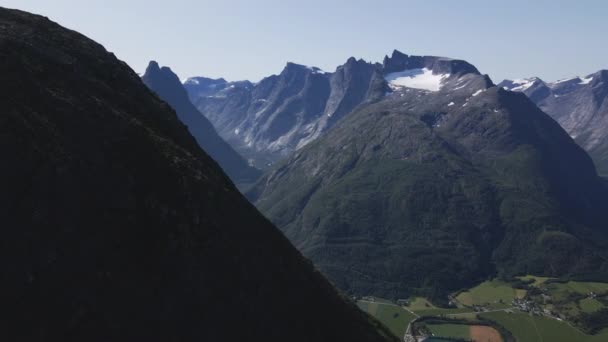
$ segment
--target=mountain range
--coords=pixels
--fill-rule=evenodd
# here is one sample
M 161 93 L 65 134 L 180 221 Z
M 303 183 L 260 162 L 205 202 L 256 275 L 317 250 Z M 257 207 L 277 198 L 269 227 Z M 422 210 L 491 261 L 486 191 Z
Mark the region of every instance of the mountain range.
M 0 166 L 0 219 L 3 239 L 0 262 L 2 277 L 0 335 L 4 340 L 24 341 L 397 341 L 384 329 L 338 293 L 266 218 L 245 200 L 215 161 L 198 146 L 196 129 L 183 125 L 184 113 L 178 113 L 145 86 L 140 77 L 125 64 L 94 41 L 34 14 L 0 8 L 0 72 L 4 80 L 0 85 L 0 98 L 3 108 L 0 118 L 0 150 L 4 159 Z M 148 81 L 159 71 L 152 64 Z
M 184 85 L 196 107 L 212 122 L 220 135 L 245 157 L 254 161 L 257 167 L 266 168 L 278 160 L 289 155 L 318 137 L 361 103 L 374 101 L 381 98 L 388 90 L 382 78 L 380 66 L 351 58 L 344 65 L 340 66 L 333 72 L 325 72 L 315 67 L 309 67 L 292 63 L 288 63 L 280 74 L 267 77 L 255 84 L 247 81 L 235 82 L 228 82 L 222 79 L 214 80 L 202 77 L 189 78 Z
M 191 77 L 182 84 L 172 70 L 152 60 L 142 78 L 101 45 L 44 17 L 0 7 L 0 71 L 4 81 L 0 86 L 0 152 L 5 157 L 0 169 L 0 221 L 3 234 L 1 307 L 0 336 L 7 340 L 72 341 L 243 341 L 394 341 L 411 336 L 396 336 L 353 304 L 351 296 L 366 296 L 369 311 L 381 304 L 367 295 L 396 300 L 421 296 L 440 306 L 451 301 L 451 295 L 491 278 L 510 280 L 522 275 L 608 282 L 608 180 L 608 137 L 608 71 L 551 83 L 539 79 L 505 80 L 498 85 L 467 61 L 445 57 L 408 55 L 395 50 L 379 64 L 352 57 L 332 72 L 288 62 L 282 72 L 255 82 Z M 595 326 L 604 326 L 605 308 L 587 319 Z
M 377 89 L 390 89 L 386 95 L 360 104 L 321 137 L 301 148 L 269 170 L 247 195 L 326 276 L 347 293 L 395 298 L 418 294 L 446 303 L 447 294 L 496 275 L 508 279 L 516 275 L 532 274 L 563 277 L 588 277 L 605 280 L 608 269 L 608 229 L 608 190 L 597 174 L 591 159 L 559 125 L 525 96 L 496 86 L 468 62 L 446 58 L 409 56 L 396 51 L 380 65 L 368 64 L 377 74 Z
M 525 79 L 503 81 L 498 85 L 509 90 L 523 92 L 545 112 L 555 119 L 570 135 L 574 140 L 588 152 L 594 161 L 599 173 L 608 176 L 608 70 L 602 70 L 585 77 L 576 77 L 548 83 L 536 77 Z

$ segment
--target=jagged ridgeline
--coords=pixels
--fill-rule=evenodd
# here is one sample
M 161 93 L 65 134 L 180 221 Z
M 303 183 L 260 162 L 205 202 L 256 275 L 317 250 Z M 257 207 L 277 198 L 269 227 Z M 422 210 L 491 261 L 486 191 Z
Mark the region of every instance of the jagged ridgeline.
M 3 107 L 0 117 L 0 185 L 1 259 L 2 277 L 0 335 L 2 340 L 19 341 L 384 341 L 394 339 L 343 298 L 235 188 L 220 168 L 198 145 L 172 109 L 149 90 L 129 67 L 96 43 L 45 18 L 18 11 L 0 8 L 0 101 Z
M 444 301 L 450 291 L 461 289 L 496 274 L 506 277 L 527 274 L 605 279 L 608 241 L 608 192 L 596 174 L 592 161 L 561 127 L 523 95 L 494 86 L 491 81 L 466 62 L 446 58 L 409 56 L 397 52 L 385 59 L 380 71 L 391 92 L 376 102 L 363 104 L 346 116 L 324 135 L 269 171 L 248 194 L 260 209 L 340 288 L 351 293 L 398 298 L 417 293 Z
M 218 135 L 213 126 L 192 104 L 189 99 L 186 91 L 175 74 L 167 67 L 160 68 L 157 62 L 151 61 L 142 78 L 144 83 L 175 110 L 179 118 L 187 127 L 201 148 L 216 160 L 229 177 L 239 186 L 245 186 L 254 182 L 260 175 L 260 171 L 248 165 L 247 161 L 242 157 L 227 143 Z
M 229 82 L 222 79 L 214 80 L 202 77 L 189 78 L 184 85 L 197 108 L 212 122 L 222 137 L 244 155 L 255 161 L 257 166 L 265 168 L 280 159 L 289 156 L 296 150 L 304 146 L 320 136 L 342 118 L 362 103 L 379 99 L 388 91 L 382 77 L 380 66 L 351 58 L 344 65 L 340 66 L 333 72 L 326 72 L 318 68 L 288 63 L 280 74 L 267 77 L 256 84 L 247 81 Z

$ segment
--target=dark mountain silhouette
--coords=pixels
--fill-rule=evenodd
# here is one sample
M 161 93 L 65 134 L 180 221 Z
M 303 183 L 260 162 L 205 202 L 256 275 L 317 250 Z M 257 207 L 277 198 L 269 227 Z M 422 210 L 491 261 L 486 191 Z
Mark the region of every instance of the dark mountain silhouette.
M 236 189 L 214 160 L 204 153 L 172 109 L 149 90 L 127 65 L 92 40 L 36 15 L 0 8 L 0 73 L 4 79 L 0 86 L 0 153 L 4 156 L 0 168 L 0 218 L 2 234 L 1 262 L 2 276 L 0 335 L 6 341 L 383 341 L 393 338 L 342 297 Z

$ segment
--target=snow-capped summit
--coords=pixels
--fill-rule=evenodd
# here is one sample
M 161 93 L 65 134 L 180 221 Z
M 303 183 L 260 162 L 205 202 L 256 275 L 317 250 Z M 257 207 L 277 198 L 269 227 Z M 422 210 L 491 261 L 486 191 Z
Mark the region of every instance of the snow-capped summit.
M 420 68 L 416 69 L 411 69 L 400 72 L 391 73 L 385 76 L 385 79 L 392 89 L 403 87 L 421 89 L 431 91 L 437 91 L 441 89 L 443 80 L 449 77 L 449 74 L 433 74 L 433 71 L 426 68 Z
M 537 77 L 533 77 L 529 78 L 525 78 L 512 80 L 505 80 L 499 84 L 502 87 L 507 90 L 518 91 L 522 92 L 527 90 L 536 85 L 547 85 L 544 81 Z
M 410 88 L 419 89 L 436 92 L 442 90 L 449 91 L 463 89 L 466 91 L 469 88 L 477 90 L 481 88 L 485 89 L 493 85 L 490 79 L 486 76 L 482 76 L 477 69 L 466 61 L 443 57 L 429 56 L 410 56 L 395 49 L 390 57 L 385 55 L 382 67 L 385 79 L 389 86 L 394 92 L 404 88 Z

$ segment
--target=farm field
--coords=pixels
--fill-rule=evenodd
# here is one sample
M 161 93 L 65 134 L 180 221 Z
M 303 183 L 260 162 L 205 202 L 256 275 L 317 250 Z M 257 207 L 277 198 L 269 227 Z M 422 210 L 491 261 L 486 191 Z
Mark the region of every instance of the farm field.
M 547 288 L 553 292 L 571 292 L 581 294 L 587 294 L 591 292 L 599 293 L 608 292 L 608 283 L 584 282 L 577 282 L 572 281 L 565 283 L 551 283 L 546 285 Z
M 523 298 L 526 294 L 526 290 L 514 289 L 510 284 L 497 280 L 490 281 L 487 281 L 467 291 L 460 293 L 456 298 L 457 301 L 462 304 L 468 306 L 485 306 L 491 308 L 507 308 L 511 306 L 511 303 L 514 298 Z
M 475 325 L 453 324 L 446 323 L 444 324 L 426 324 L 426 327 L 435 338 L 441 338 L 465 340 L 469 340 L 477 342 L 501 342 L 503 341 L 498 331 L 492 327 L 480 325 Z
M 600 302 L 598 300 L 589 298 L 585 298 L 585 299 L 579 301 L 579 305 L 582 311 L 586 313 L 590 313 L 598 311 L 604 308 L 604 305 Z
M 416 297 L 410 303 L 407 307 L 409 310 L 414 312 L 420 316 L 434 316 L 449 315 L 463 313 L 468 313 L 472 311 L 470 308 L 462 308 L 464 307 L 456 308 L 441 308 L 437 307 L 424 298 Z
M 547 281 L 555 278 L 536 276 L 531 275 L 528 275 L 524 276 L 517 277 L 517 278 L 522 280 L 525 281 L 533 280 L 533 282 L 529 285 L 537 287 L 541 285 Z
M 427 327 L 435 337 L 457 338 L 460 339 L 470 339 L 470 335 L 469 331 L 470 329 L 468 325 L 456 324 L 428 324 Z
M 359 301 L 357 303 L 359 308 L 376 318 L 393 332 L 397 337 L 403 337 L 409 324 L 415 317 L 413 314 L 396 305 L 379 302 Z
M 495 329 L 491 327 L 487 326 L 483 326 L 479 325 L 480 326 L 471 326 L 469 331 L 471 339 L 476 342 L 502 342 L 503 340 L 499 332 Z
M 536 342 L 540 341 L 553 342 L 603 342 L 608 341 L 608 329 L 596 335 L 586 335 L 579 330 L 570 326 L 565 322 L 541 316 L 533 316 L 523 313 L 492 312 L 494 313 L 484 313 L 480 315 L 483 318 L 491 320 L 496 322 L 511 332 L 518 342 Z
M 568 281 L 559 283 L 556 279 L 544 277 L 527 276 L 518 278 L 527 281 L 527 290 L 514 288 L 515 285 L 499 280 L 486 281 L 466 291 L 458 293 L 452 299 L 455 306 L 451 308 L 439 308 L 425 298 L 419 297 L 410 298 L 408 305 L 403 307 L 384 299 L 367 297 L 357 303 L 359 307 L 375 317 L 389 328 L 396 336 L 403 336 L 408 326 L 417 316 L 443 318 L 447 320 L 421 323 L 435 339 L 445 338 L 490 341 L 501 341 L 501 337 L 497 330 L 491 327 L 474 326 L 479 318 L 488 319 L 497 323 L 512 333 L 518 342 L 536 341 L 551 342 L 571 341 L 592 342 L 608 342 L 608 328 L 604 322 L 608 305 L 608 283 Z M 472 325 L 457 324 L 448 320 L 456 319 Z M 596 331 L 601 331 L 594 335 L 589 334 Z

